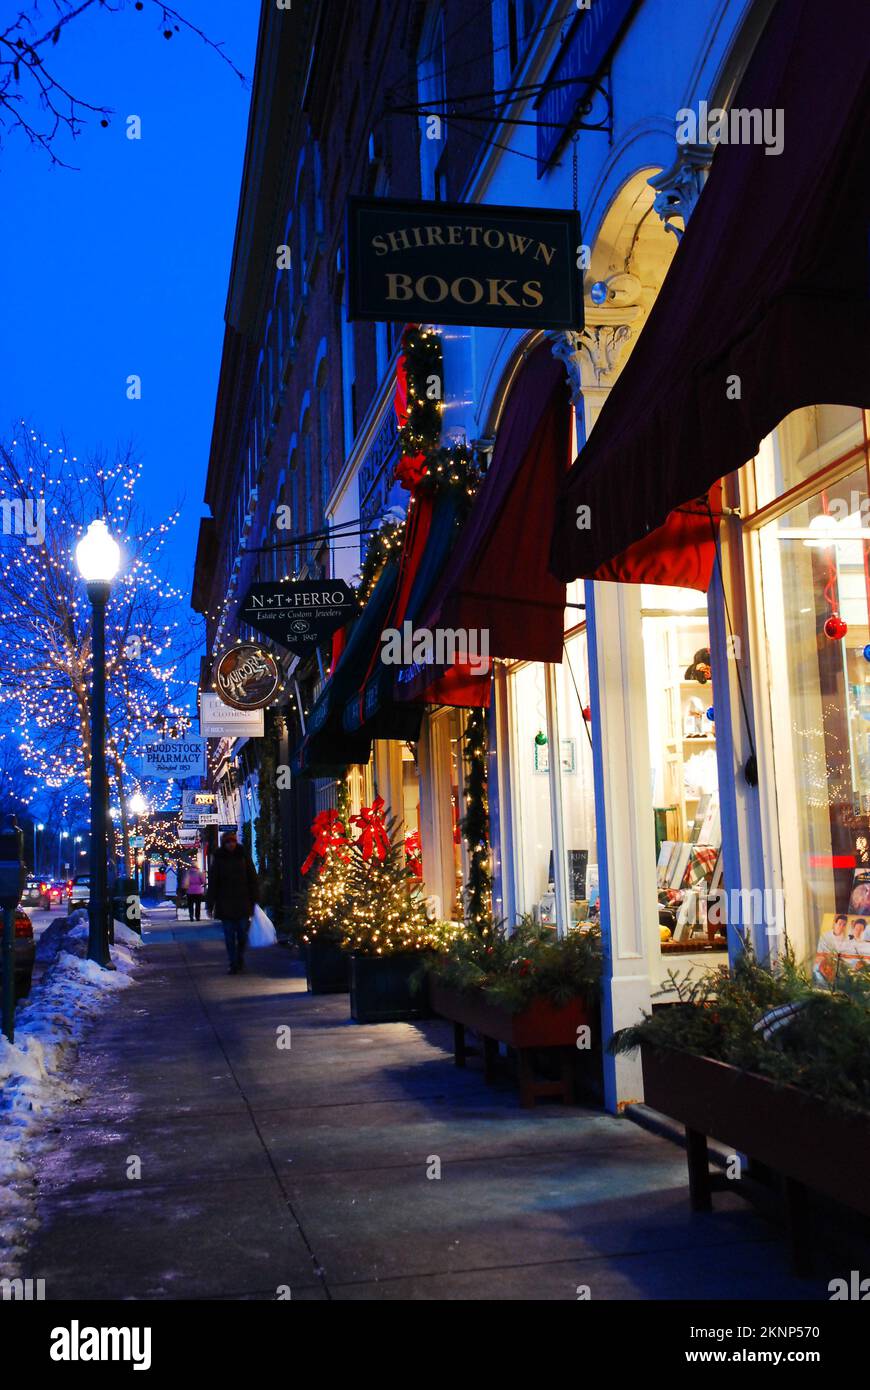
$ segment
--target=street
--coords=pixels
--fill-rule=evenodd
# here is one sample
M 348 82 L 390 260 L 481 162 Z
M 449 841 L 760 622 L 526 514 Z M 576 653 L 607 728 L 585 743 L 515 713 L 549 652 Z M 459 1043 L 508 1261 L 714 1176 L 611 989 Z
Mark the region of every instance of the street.
M 310 997 L 300 968 L 282 947 L 248 952 L 248 973 L 227 978 L 222 944 L 208 940 L 146 947 L 139 979 L 96 1024 L 80 1050 L 77 1077 L 86 1098 L 63 1113 L 51 1150 L 37 1167 L 39 1225 L 26 1272 L 45 1281 L 47 1299 L 547 1299 L 813 1299 L 825 1296 L 825 1282 L 794 1279 L 781 1235 L 737 1197 L 717 1197 L 712 1216 L 690 1215 L 683 1151 L 632 1123 L 595 1111 L 544 1104 L 523 1112 L 510 1080 L 485 1087 L 478 1058 L 463 1072 L 453 1066 L 447 1023 L 358 1025 L 349 1021 L 347 995 Z M 88 1284 L 82 1285 L 81 1251 L 88 1250 Z

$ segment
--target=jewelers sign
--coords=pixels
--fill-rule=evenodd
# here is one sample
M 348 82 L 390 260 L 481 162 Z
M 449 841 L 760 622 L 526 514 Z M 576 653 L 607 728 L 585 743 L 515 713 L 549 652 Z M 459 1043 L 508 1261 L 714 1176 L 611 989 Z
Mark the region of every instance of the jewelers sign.
M 166 739 L 157 734 L 143 736 L 143 746 L 139 761 L 142 775 L 160 779 L 182 779 L 189 776 L 206 776 L 206 742 L 203 738 L 195 736 L 178 739 Z
M 239 612 L 239 620 L 252 627 L 299 656 L 312 654 L 322 642 L 357 613 L 354 595 L 348 584 L 341 580 L 307 580 L 290 582 L 267 581 L 254 584 L 246 593 Z
M 381 199 L 354 196 L 348 199 L 349 318 L 546 329 L 583 329 L 582 274 L 577 265 L 581 238 L 579 214 L 565 210 Z

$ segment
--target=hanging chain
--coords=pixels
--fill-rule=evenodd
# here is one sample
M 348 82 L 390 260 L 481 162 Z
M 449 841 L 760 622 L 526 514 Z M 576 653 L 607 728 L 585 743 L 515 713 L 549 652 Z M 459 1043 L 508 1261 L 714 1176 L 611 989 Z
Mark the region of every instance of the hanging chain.
M 575 132 L 572 138 L 572 184 L 573 210 L 576 212 L 578 208 L 578 159 L 577 148 L 579 137 L 579 133 Z

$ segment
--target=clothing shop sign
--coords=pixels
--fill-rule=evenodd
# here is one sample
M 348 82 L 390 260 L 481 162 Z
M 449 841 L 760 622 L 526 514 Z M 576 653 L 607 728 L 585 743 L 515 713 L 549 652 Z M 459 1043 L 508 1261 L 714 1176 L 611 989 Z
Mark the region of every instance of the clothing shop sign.
M 563 330 L 583 328 L 582 275 L 577 263 L 581 241 L 579 214 L 564 210 L 350 197 L 348 203 L 349 317 L 354 319 Z

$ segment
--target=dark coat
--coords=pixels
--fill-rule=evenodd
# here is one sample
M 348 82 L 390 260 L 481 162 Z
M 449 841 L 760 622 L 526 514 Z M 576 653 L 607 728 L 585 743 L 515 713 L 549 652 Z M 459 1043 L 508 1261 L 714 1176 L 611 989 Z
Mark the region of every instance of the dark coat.
M 220 846 L 212 858 L 209 871 L 206 904 L 212 916 L 222 920 L 233 920 L 252 917 L 254 905 L 259 902 L 259 886 L 257 872 L 251 859 L 244 847 L 240 845 L 232 851 Z

